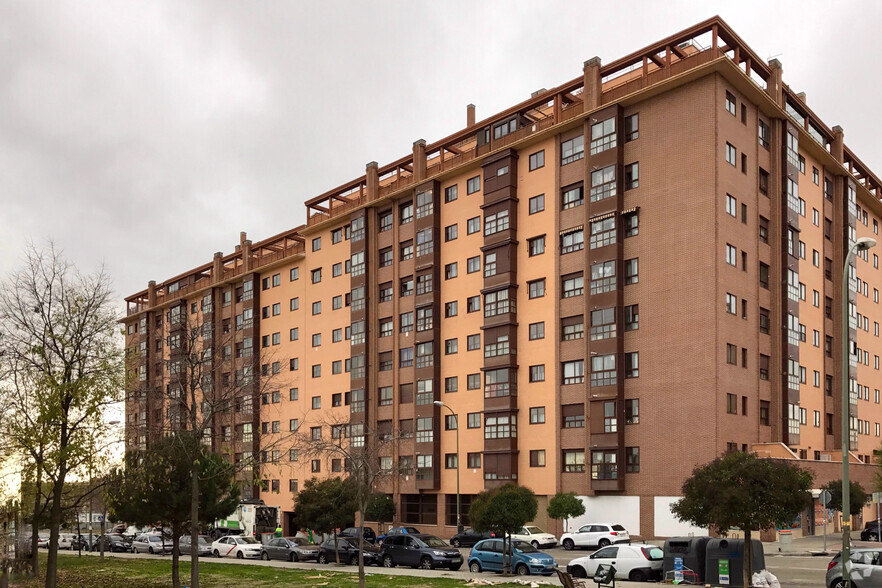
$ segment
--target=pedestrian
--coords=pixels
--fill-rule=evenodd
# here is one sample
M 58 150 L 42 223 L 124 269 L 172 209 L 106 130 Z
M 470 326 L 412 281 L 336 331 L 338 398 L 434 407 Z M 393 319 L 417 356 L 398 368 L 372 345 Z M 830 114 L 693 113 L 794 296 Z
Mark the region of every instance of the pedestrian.
M 278 525 L 275 530 L 275 537 L 280 538 L 282 535 L 282 527 L 279 525 Z

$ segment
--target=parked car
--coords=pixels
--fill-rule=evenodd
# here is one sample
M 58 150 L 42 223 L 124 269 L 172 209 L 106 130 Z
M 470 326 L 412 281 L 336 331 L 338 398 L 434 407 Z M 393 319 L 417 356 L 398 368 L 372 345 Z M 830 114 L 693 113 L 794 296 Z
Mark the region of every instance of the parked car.
M 622 525 L 614 524 L 599 524 L 596 523 L 584 525 L 574 532 L 568 533 L 564 533 L 561 537 L 561 543 L 565 550 L 571 550 L 577 547 L 581 548 L 588 547 L 605 547 L 613 544 L 624 543 L 630 543 L 630 537 L 628 533 Z
M 511 539 L 520 540 L 529 543 L 535 548 L 546 547 L 553 547 L 557 545 L 557 538 L 553 534 L 547 533 L 535 526 L 526 526 L 521 528 L 518 532 L 511 535 Z
M 459 550 L 452 547 L 436 536 L 425 534 L 409 534 L 388 535 L 381 548 L 383 566 L 389 568 L 401 565 L 431 569 L 442 567 L 455 571 L 463 565 L 463 558 Z
M 357 540 L 358 536 L 358 527 L 349 527 L 338 533 L 338 537 L 342 537 L 351 538 Z M 375 543 L 377 536 L 373 528 L 366 526 L 363 529 L 364 541 L 371 543 Z
M 143 533 L 136 536 L 132 544 L 132 553 L 140 553 L 161 554 L 171 553 L 173 547 L 171 541 L 163 538 L 162 534 L 154 533 Z
M 125 553 L 130 551 L 131 547 L 121 534 L 111 534 L 98 537 L 92 545 L 92 551 L 100 551 L 102 542 L 103 543 L 105 552 L 120 552 Z
M 211 546 L 211 551 L 215 557 L 235 557 L 239 559 L 250 558 L 258 558 L 261 556 L 262 546 L 260 542 L 249 536 L 227 535 L 213 542 Z
M 458 548 L 461 547 L 470 547 L 474 545 L 479 541 L 495 537 L 495 533 L 491 532 L 478 533 L 470 527 L 465 527 L 461 533 L 458 533 L 452 537 L 450 541 L 451 545 Z
M 179 538 L 179 550 L 182 555 L 192 555 L 192 539 L 190 535 L 184 535 Z M 212 554 L 211 545 L 205 537 L 200 535 L 198 539 L 197 551 L 199 556 L 209 556 Z
M 60 533 L 58 539 L 58 549 L 72 549 L 72 543 L 77 536 L 73 534 L 69 533 Z
M 882 553 L 879 548 L 852 548 L 850 555 L 851 565 L 851 588 L 873 588 L 882 585 Z M 848 586 L 842 576 L 841 553 L 839 551 L 829 563 L 825 583 L 828 588 L 847 588 Z
M 589 556 L 574 559 L 567 566 L 567 572 L 578 578 L 586 578 L 593 577 L 599 565 L 611 565 L 616 568 L 616 579 L 635 581 L 662 580 L 664 551 L 657 546 L 649 544 L 630 544 L 628 545 L 616 545 L 604 547 Z
M 865 528 L 861 531 L 860 538 L 863 541 L 879 541 L 881 536 L 879 523 L 876 519 L 865 523 Z
M 38 535 L 37 542 L 37 547 L 40 548 L 48 548 L 50 539 L 48 535 Z
M 511 552 L 512 556 L 511 566 L 513 571 L 518 575 L 538 574 L 543 575 L 552 575 L 557 570 L 557 564 L 551 556 L 540 551 L 530 544 L 515 539 L 512 544 Z M 472 573 L 479 573 L 483 571 L 503 572 L 503 539 L 487 539 L 479 542 L 472 548 L 468 557 L 469 568 Z
M 278 560 L 296 562 L 302 561 L 317 560 L 318 556 L 319 547 L 314 545 L 308 545 L 306 541 L 300 538 L 294 537 L 284 537 L 280 538 L 274 538 L 262 546 L 261 558 L 264 560 Z
M 97 540 L 97 536 L 93 535 L 91 541 L 88 535 L 84 535 L 74 535 L 70 542 L 71 548 L 73 550 L 81 550 L 90 551 L 92 543 Z
M 340 562 L 354 565 L 358 565 L 358 543 L 353 540 L 337 537 L 337 549 L 339 552 Z M 318 550 L 317 561 L 321 564 L 325 564 L 335 562 L 336 558 L 334 537 L 324 540 Z M 379 565 L 380 561 L 380 549 L 374 545 L 366 544 L 363 551 L 364 565 Z
M 388 530 L 386 534 L 381 535 L 377 537 L 377 541 L 381 543 L 387 537 L 391 535 L 404 534 L 419 534 L 420 532 L 417 528 L 413 527 L 405 527 L 393 527 Z

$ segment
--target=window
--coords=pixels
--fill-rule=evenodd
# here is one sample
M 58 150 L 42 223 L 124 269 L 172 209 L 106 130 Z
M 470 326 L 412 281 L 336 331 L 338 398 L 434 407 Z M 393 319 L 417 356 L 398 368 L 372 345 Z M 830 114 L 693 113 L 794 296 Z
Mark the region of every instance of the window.
M 640 469 L 639 456 L 639 447 L 626 447 L 626 473 L 639 473 Z
M 476 312 L 480 310 L 480 296 L 475 296 L 467 298 L 467 313 Z
M 292 268 L 290 271 L 290 281 L 295 281 L 299 279 L 299 269 L 297 266 L 296 268 Z
M 400 368 L 413 366 L 413 347 L 407 347 L 399 349 L 399 366 Z
M 391 247 L 380 250 L 379 255 L 379 267 L 387 267 L 393 265 L 393 252 Z
M 540 168 L 544 167 L 545 163 L 545 154 L 544 150 L 529 155 L 529 171 L 533 171 Z
M 599 201 L 616 195 L 616 168 L 614 164 L 592 172 L 591 175 L 590 202 L 594 202 Z
M 457 185 L 453 185 L 445 188 L 445 202 L 447 203 L 455 201 L 458 197 L 457 191 Z
M 379 228 L 378 232 L 383 232 L 387 230 L 391 230 L 393 222 L 393 217 L 392 212 L 390 209 L 389 211 L 385 211 L 379 214 Z
M 445 265 L 445 279 L 449 279 L 456 278 L 458 273 L 458 269 L 457 262 L 455 262 Z
M 399 224 L 402 225 L 409 223 L 413 220 L 413 202 L 407 202 L 399 206 Z
M 503 415 L 485 416 L 484 431 L 484 439 L 504 439 L 517 437 L 517 416 L 513 414 L 511 415 Z
M 424 273 L 417 276 L 416 281 L 416 294 L 418 295 L 430 293 L 433 291 L 433 273 Z
M 565 254 L 581 250 L 584 248 L 584 235 L 582 229 L 565 232 L 560 235 L 560 240 L 561 254 Z
M 625 354 L 625 378 L 635 378 L 639 377 L 639 356 L 638 352 L 629 352 Z
M 626 285 L 630 284 L 634 284 L 638 282 L 638 258 L 633 259 L 625 260 L 624 265 L 624 282 Z
M 769 287 L 769 267 L 767 264 L 760 262 L 759 269 L 759 282 L 761 287 L 768 289 Z
M 562 406 L 562 428 L 584 428 L 585 423 L 584 410 L 584 405 L 580 404 L 576 405 L 566 405 Z
M 731 164 L 733 166 L 737 166 L 737 151 L 734 146 L 727 142 L 726 145 L 726 150 L 725 154 L 727 163 Z
M 484 220 L 484 235 L 487 236 L 495 234 L 509 229 L 509 210 L 503 210 L 493 214 L 487 215 Z
M 545 334 L 544 327 L 544 322 L 538 322 L 536 323 L 531 323 L 529 326 L 529 340 L 533 340 L 544 339 Z
M 545 235 L 529 239 L 528 238 L 529 255 L 530 257 L 539 255 L 545 252 Z
M 769 185 L 769 172 L 761 168 L 760 167 L 758 176 L 759 184 L 759 190 L 763 195 L 768 195 Z
M 639 305 L 630 305 L 624 307 L 624 317 L 625 331 L 637 330 L 639 327 Z
M 582 315 L 571 317 L 561 319 L 561 336 L 563 341 L 582 339 L 584 336 L 584 323 Z
M 625 238 L 632 237 L 638 235 L 639 227 L 639 218 L 637 212 L 631 212 L 633 213 L 623 214 L 622 217 L 624 234 Z
M 296 298 L 291 298 L 289 302 L 290 309 L 291 311 L 295 311 L 299 309 L 299 297 L 294 297 Z
M 450 241 L 458 239 L 458 224 L 454 224 L 449 226 L 445 227 L 445 241 Z
M 417 232 L 416 237 L 416 255 L 419 256 L 427 255 L 433 253 L 434 249 L 433 231 L 430 227 Z
M 545 458 L 545 450 L 530 450 L 530 467 L 545 467 L 546 463 Z
M 738 346 L 728 343 L 727 342 L 726 349 L 726 360 L 728 364 L 733 365 L 738 365 L 737 354 Z
M 629 142 L 639 138 L 639 114 L 635 113 L 635 114 L 628 116 L 624 118 L 624 134 L 625 142 Z
M 315 252 L 320 250 L 321 248 L 321 237 L 317 237 L 312 239 L 312 251 Z
M 317 301 L 312 303 L 312 315 L 316 315 L 321 314 L 321 301 Z
M 731 115 L 736 116 L 736 100 L 735 96 L 728 91 L 727 90 L 725 94 L 726 98 L 726 109 Z
M 590 317 L 591 319 L 590 334 L 590 339 L 593 341 L 616 337 L 616 331 L 615 308 L 607 308 L 591 311 Z
M 636 162 L 631 164 L 626 165 L 624 171 L 625 176 L 624 181 L 625 185 L 623 189 L 628 190 L 639 187 L 639 163 Z
M 401 297 L 411 296 L 414 292 L 414 280 L 412 276 L 407 276 L 400 279 L 399 289 Z
M 475 193 L 479 191 L 481 187 L 480 176 L 476 176 L 471 178 L 467 180 L 467 194 L 471 194 Z
M 481 468 L 481 453 L 467 453 L 467 467 L 471 469 L 477 469 Z
M 616 243 L 616 237 L 615 216 L 610 217 L 602 220 L 594 221 L 590 223 L 590 231 L 589 248 L 594 249 L 610 245 Z
M 584 137 L 581 135 L 561 143 L 561 165 L 565 165 L 573 162 L 582 159 L 584 155 Z
M 480 389 L 481 385 L 481 376 L 479 372 L 474 374 L 467 374 L 467 389 L 470 390 Z
M 380 284 L 379 291 L 379 302 L 388 302 L 392 300 L 394 291 L 391 283 Z
M 475 256 L 467 259 L 467 273 L 472 273 L 476 272 L 480 270 L 480 256 Z
M 545 210 L 545 201 L 544 194 L 540 194 L 529 199 L 529 214 L 531 215 Z
M 602 386 L 615 385 L 617 381 L 616 375 L 615 354 L 608 354 L 606 355 L 595 355 L 591 357 L 591 386 Z
M 414 326 L 414 312 L 407 312 L 399 314 L 399 332 L 403 333 L 412 331 Z
M 585 450 L 563 450 L 563 472 L 568 473 L 581 473 L 585 472 Z
M 726 194 L 726 213 L 733 217 L 737 217 L 737 201 L 732 195 Z
M 545 365 L 535 365 L 529 367 L 529 382 L 538 382 L 545 381 Z
M 467 234 L 471 234 L 476 233 L 480 231 L 480 217 L 474 217 L 467 220 Z
M 605 120 L 591 125 L 591 133 L 590 154 L 593 155 L 608 150 L 617 146 L 615 118 L 610 118 Z
M 733 266 L 737 266 L 737 248 L 727 243 L 726 248 L 726 263 Z
M 562 279 L 562 298 L 572 297 L 582 295 L 584 291 L 583 275 L 576 275 L 564 276 Z M 593 292 L 593 283 L 592 285 L 592 294 Z
M 322 271 L 321 267 L 316 269 L 311 270 L 311 279 L 313 284 L 315 284 L 321 282 L 321 275 Z
M 573 361 L 562 362 L 563 380 L 563 384 L 576 384 L 584 382 L 584 360 L 575 360 Z
M 584 203 L 584 197 L 583 186 L 577 186 L 564 189 L 561 197 L 562 205 L 562 209 L 564 210 L 580 206 Z
M 458 312 L 457 308 L 459 302 L 455 301 L 445 303 L 445 318 L 453 317 L 457 316 Z
M 726 296 L 726 304 L 725 308 L 727 313 L 735 315 L 737 312 L 737 296 L 727 293 Z
M 455 376 L 445 378 L 445 392 L 450 393 L 458 391 L 458 378 L 459 377 Z
M 459 339 L 455 338 L 445 340 L 445 354 L 447 355 L 456 354 L 458 351 L 458 340 Z
M 759 143 L 764 149 L 769 149 L 770 141 L 770 128 L 768 124 L 761 120 L 759 120 L 758 125 L 758 137 Z
M 545 295 L 545 278 L 528 282 L 529 294 L 529 298 L 532 299 L 546 296 Z
M 416 218 L 418 219 L 433 214 L 433 195 L 432 191 L 422 191 L 416 195 Z

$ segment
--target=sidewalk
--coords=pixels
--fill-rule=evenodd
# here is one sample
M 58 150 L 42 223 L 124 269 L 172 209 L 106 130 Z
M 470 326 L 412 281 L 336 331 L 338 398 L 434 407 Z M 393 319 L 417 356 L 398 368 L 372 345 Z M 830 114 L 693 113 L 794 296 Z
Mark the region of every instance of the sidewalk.
M 824 549 L 824 534 L 802 537 L 793 539 L 788 551 L 783 551 L 779 541 L 763 543 L 765 556 L 827 556 L 831 557 L 840 551 L 841 547 L 842 535 L 828 532 L 826 539 L 826 553 Z M 852 545 L 858 547 L 870 546 L 879 544 L 860 541 L 860 532 L 854 531 L 852 535 Z

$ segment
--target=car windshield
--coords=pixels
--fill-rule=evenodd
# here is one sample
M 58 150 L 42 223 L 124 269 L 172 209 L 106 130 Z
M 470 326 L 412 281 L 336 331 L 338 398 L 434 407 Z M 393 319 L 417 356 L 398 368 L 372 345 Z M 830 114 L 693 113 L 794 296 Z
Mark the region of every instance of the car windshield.
M 416 528 L 412 527 L 404 527 L 403 529 L 405 533 L 414 534 L 418 534 L 419 532 L 420 531 Z
M 514 544 L 515 549 L 523 553 L 536 553 L 540 551 L 535 548 L 530 544 L 525 542 L 516 541 Z
M 201 545 L 208 545 L 208 543 L 206 539 L 204 537 L 200 536 L 198 540 L 198 544 Z
M 544 534 L 544 531 L 543 531 L 537 527 L 533 526 L 529 527 L 526 527 L 526 530 L 531 534 Z
M 149 536 L 148 539 L 149 542 L 161 542 L 162 538 L 159 536 L 154 536 Z
M 426 537 L 421 538 L 424 543 L 429 547 L 436 547 L 443 548 L 450 547 L 444 541 L 439 538 L 434 536 Z
M 238 537 L 236 538 L 235 539 L 236 543 L 241 544 L 258 544 L 258 541 L 252 537 Z
M 626 529 L 621 525 L 613 525 L 612 528 L 614 530 L 620 532 L 626 531 Z

